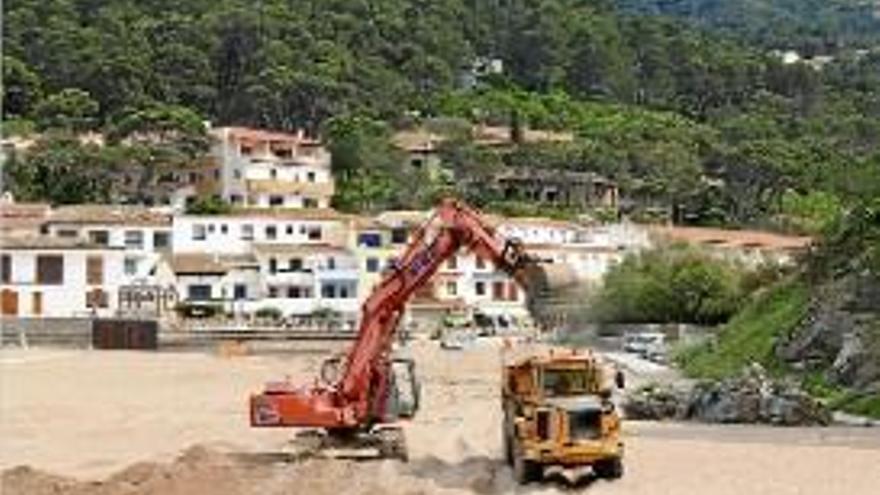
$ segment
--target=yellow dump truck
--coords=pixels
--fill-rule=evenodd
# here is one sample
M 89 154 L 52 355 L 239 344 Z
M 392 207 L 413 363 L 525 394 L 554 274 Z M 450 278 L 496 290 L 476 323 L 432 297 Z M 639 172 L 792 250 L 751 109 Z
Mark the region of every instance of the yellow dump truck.
M 503 431 L 504 449 L 507 461 L 513 468 L 515 477 L 521 485 L 542 479 L 544 467 L 557 465 L 568 468 L 589 465 L 597 477 L 615 480 L 623 475 L 623 445 L 620 434 L 620 418 L 612 401 L 610 380 L 606 380 L 602 365 L 590 351 L 579 351 L 564 349 L 550 349 L 517 357 L 507 357 L 503 369 L 502 402 L 504 417 Z M 622 386 L 622 380 L 615 376 L 618 386 Z

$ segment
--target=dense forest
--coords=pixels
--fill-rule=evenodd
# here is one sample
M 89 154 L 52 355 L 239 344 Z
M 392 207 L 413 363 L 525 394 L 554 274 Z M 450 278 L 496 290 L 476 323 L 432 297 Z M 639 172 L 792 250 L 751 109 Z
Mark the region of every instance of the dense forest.
M 841 49 L 857 46 L 867 47 L 875 44 L 880 36 L 880 9 L 873 0 L 628 0 L 613 0 L 622 12 L 638 14 L 653 14 L 681 18 L 691 23 L 746 41 L 777 49 L 795 49 L 807 55 L 833 53 Z
M 872 46 L 873 18 L 825 6 L 822 26 L 810 27 L 807 12 L 788 1 L 667 2 L 596 0 L 313 0 L 307 1 L 269 0 L 18 0 L 4 3 L 4 132 L 50 131 L 34 154 L 7 168 L 7 178 L 21 197 L 71 202 L 106 199 L 100 172 L 120 160 L 147 168 L 161 160 L 180 160 L 197 155 L 205 145 L 194 122 L 253 125 L 279 129 L 303 128 L 326 137 L 336 152 L 340 184 L 338 206 L 350 210 L 421 206 L 451 186 L 477 203 L 492 207 L 496 201 L 466 187 L 466 182 L 431 185 L 414 195 L 387 140 L 393 128 L 441 122 L 485 122 L 571 130 L 577 135 L 573 143 L 519 146 L 501 155 L 476 148 L 464 138 L 446 147 L 444 157 L 463 176 L 479 176 L 510 165 L 598 172 L 619 182 L 626 204 L 672 207 L 677 221 L 704 224 L 759 224 L 798 230 L 817 230 L 850 201 L 878 193 L 880 179 L 880 52 L 843 49 Z M 139 150 L 84 150 L 58 134 L 97 129 L 121 139 L 143 129 L 185 131 L 186 141 L 178 142 L 179 132 L 166 132 L 172 142 L 149 143 Z M 803 63 L 785 64 L 769 51 L 769 46 L 799 46 L 805 32 L 834 38 L 836 58 L 821 69 Z M 793 32 L 771 28 L 761 4 L 792 15 Z M 702 5 L 700 18 L 645 15 L 669 10 L 676 4 Z M 761 40 L 748 30 L 762 24 L 780 40 Z M 45 187 L 54 178 L 90 187 Z M 487 62 L 500 62 L 500 72 L 480 70 Z M 722 5 L 741 5 L 738 16 L 728 15 Z M 713 30 L 719 19 L 741 20 Z M 88 171 L 72 164 L 90 163 Z

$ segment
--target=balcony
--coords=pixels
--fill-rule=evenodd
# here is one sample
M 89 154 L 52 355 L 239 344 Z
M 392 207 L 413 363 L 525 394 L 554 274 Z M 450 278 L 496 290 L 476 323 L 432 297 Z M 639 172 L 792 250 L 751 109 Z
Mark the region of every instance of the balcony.
M 276 194 L 291 194 L 303 196 L 333 196 L 335 189 L 333 181 L 323 182 L 305 182 L 287 181 L 275 179 L 247 179 L 246 186 L 248 192 L 253 193 Z
M 331 269 L 328 268 L 316 270 L 315 277 L 320 281 L 334 280 L 347 281 L 358 281 L 361 272 L 355 267 L 345 268 L 344 266 Z
M 315 273 L 310 270 L 304 270 L 292 271 L 279 269 L 274 273 L 268 273 L 266 277 L 267 281 L 272 283 L 281 284 L 301 286 L 313 286 L 316 279 Z

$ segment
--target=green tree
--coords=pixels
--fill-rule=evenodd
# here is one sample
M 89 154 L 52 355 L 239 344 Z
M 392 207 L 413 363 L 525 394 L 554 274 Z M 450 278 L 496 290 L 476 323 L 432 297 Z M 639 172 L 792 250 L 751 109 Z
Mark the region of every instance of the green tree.
M 42 95 L 42 85 L 39 75 L 28 67 L 25 63 L 12 56 L 3 56 L 3 76 L 2 80 L 3 92 L 3 120 L 27 117 L 40 100 Z
M 220 198 L 215 196 L 208 196 L 206 197 L 199 197 L 191 204 L 187 206 L 186 211 L 188 214 L 199 215 L 217 215 L 228 214 L 232 209 L 231 205 Z
M 112 181 L 108 166 L 99 148 L 89 145 L 82 145 L 76 137 L 64 134 L 52 134 L 39 141 L 29 149 L 24 157 L 14 156 L 4 167 L 5 184 L 19 201 L 45 201 L 55 204 L 96 203 L 109 201 Z
M 88 92 L 74 88 L 68 88 L 41 101 L 36 107 L 34 111 L 38 128 L 42 130 L 59 129 L 74 132 L 80 132 L 95 129 L 97 124 L 97 117 L 99 109 L 98 103 L 94 100 Z

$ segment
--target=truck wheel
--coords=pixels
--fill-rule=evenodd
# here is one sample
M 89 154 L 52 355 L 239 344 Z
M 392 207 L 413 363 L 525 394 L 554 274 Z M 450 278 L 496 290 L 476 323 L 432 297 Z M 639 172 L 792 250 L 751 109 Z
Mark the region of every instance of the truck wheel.
M 610 459 L 597 462 L 594 466 L 594 471 L 597 477 L 605 479 L 618 479 L 622 477 L 624 471 L 622 461 L 619 457 L 614 459 Z
M 541 466 L 533 461 L 524 458 L 521 454 L 517 453 L 513 458 L 513 467 L 514 477 L 517 483 L 523 485 L 527 484 L 531 482 L 540 480 L 541 474 Z

